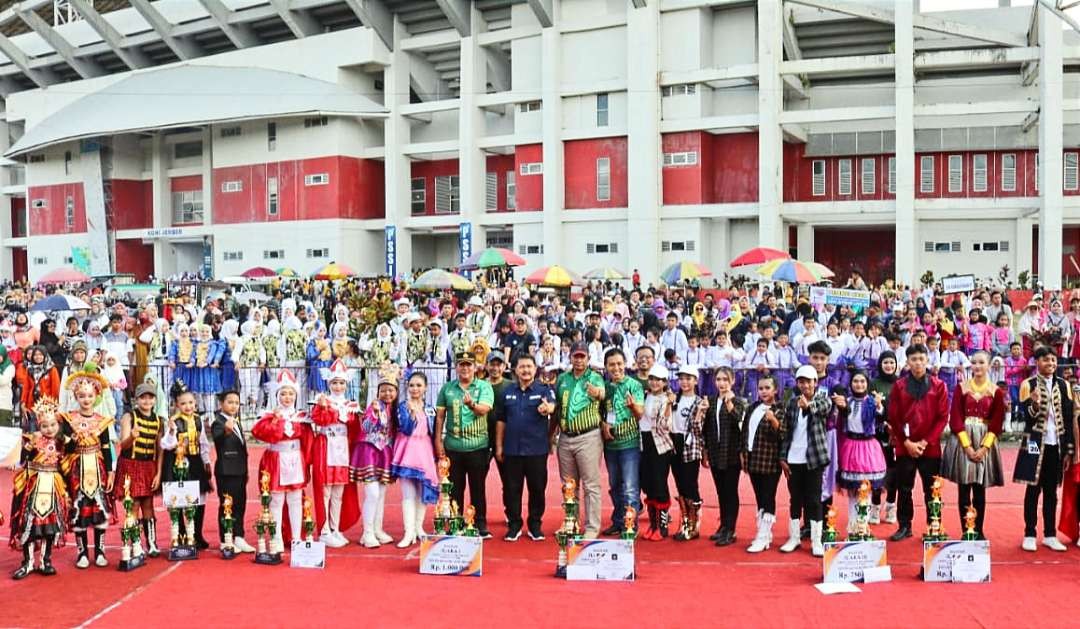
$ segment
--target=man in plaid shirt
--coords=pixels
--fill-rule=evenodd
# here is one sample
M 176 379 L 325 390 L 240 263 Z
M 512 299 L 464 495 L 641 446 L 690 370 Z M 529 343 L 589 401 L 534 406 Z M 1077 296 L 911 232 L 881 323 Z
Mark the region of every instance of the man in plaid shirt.
M 805 364 L 796 371 L 796 383 L 798 395 L 790 399 L 785 407 L 782 421 L 785 427 L 784 436 L 780 449 L 780 464 L 787 481 L 791 502 L 789 529 L 790 538 L 780 549 L 788 553 L 798 548 L 800 541 L 800 519 L 804 510 L 811 526 L 812 554 L 818 557 L 823 556 L 824 550 L 821 539 L 822 527 L 822 505 L 820 500 L 823 472 L 830 462 L 827 438 L 827 418 L 832 404 L 825 393 L 819 393 L 817 387 L 818 374 L 814 367 Z

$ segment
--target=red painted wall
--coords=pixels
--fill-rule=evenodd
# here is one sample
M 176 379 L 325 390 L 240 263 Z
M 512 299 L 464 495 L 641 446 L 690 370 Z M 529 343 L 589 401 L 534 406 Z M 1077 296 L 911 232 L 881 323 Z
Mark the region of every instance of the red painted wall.
M 758 201 L 758 141 L 756 133 L 738 133 L 713 136 L 713 167 L 712 171 L 713 191 L 711 202 L 720 203 L 753 202 Z
M 564 201 L 566 209 L 607 208 L 619 208 L 628 206 L 627 179 L 627 137 L 622 137 L 569 141 L 564 143 L 564 168 L 565 176 Z M 597 200 L 597 185 L 596 160 L 605 157 L 610 159 L 610 195 L 608 200 Z
M 29 212 L 29 221 L 30 235 L 47 235 L 86 232 L 85 198 L 82 183 L 43 186 L 34 186 L 29 188 L 27 194 L 31 208 Z M 74 224 L 69 227 L 66 222 L 66 199 L 72 197 L 74 204 Z M 42 199 L 46 201 L 46 207 L 33 209 L 33 200 Z
M 459 175 L 458 159 L 448 159 L 446 160 L 417 161 L 411 162 L 411 178 L 424 178 L 426 193 L 425 215 L 435 215 L 435 177 Z
M 24 247 L 17 247 L 12 249 L 12 261 L 13 279 L 16 281 L 25 281 L 28 276 L 28 262 L 27 249 Z
M 198 175 L 193 176 L 188 176 L 174 177 L 170 179 L 170 190 L 173 192 L 180 192 L 202 190 L 202 177 Z
M 26 197 L 11 197 L 11 232 L 14 237 L 25 237 L 27 233 Z
M 496 173 L 497 179 L 496 212 L 503 212 L 508 211 L 506 189 L 507 173 L 515 170 L 515 158 L 513 154 L 505 155 L 491 155 L 486 157 L 486 172 L 491 173 Z M 515 173 L 515 185 L 518 179 Z M 515 193 L 515 202 L 517 199 L 517 193 Z M 490 211 L 485 206 L 484 210 Z M 485 195 L 485 204 L 486 206 L 486 193 Z
M 543 159 L 542 144 L 537 144 L 516 146 L 514 160 L 516 192 L 516 211 L 539 211 L 543 209 L 543 174 L 521 175 L 521 165 L 525 163 L 542 163 Z
M 145 280 L 154 270 L 153 245 L 145 244 L 139 239 L 116 239 L 115 244 L 115 265 L 117 273 L 131 273 L 135 275 L 137 280 Z
M 214 223 L 225 224 L 342 218 L 362 219 L 383 217 L 384 198 L 383 166 L 381 162 L 341 156 L 228 167 L 214 169 L 213 217 Z M 278 210 L 276 215 L 268 215 L 267 179 L 276 177 L 278 182 Z M 305 176 L 322 173 L 329 175 L 329 183 L 322 185 L 305 185 Z M 222 192 L 224 182 L 241 182 L 241 190 L 237 192 Z
M 111 227 L 116 230 L 131 229 L 145 229 L 153 226 L 152 180 L 122 180 L 116 179 L 111 182 L 113 200 L 112 205 L 112 218 Z
M 836 229 L 819 227 L 815 229 L 815 239 L 814 248 L 816 261 L 825 265 L 836 273 L 834 283 L 842 285 L 847 279 L 853 269 L 857 269 L 868 283 L 879 283 L 895 275 L 895 229 L 891 227 L 868 229 Z
M 697 152 L 697 163 L 692 165 L 670 165 L 662 166 L 663 205 L 700 204 L 712 202 L 712 179 L 707 175 L 713 171 L 712 156 L 712 136 L 702 131 L 666 134 L 662 136 L 662 153 Z

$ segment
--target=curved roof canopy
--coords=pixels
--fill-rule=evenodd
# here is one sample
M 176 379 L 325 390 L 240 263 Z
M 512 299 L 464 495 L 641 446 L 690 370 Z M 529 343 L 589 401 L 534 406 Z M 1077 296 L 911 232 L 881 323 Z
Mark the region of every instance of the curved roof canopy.
M 160 129 L 195 126 L 222 122 L 303 115 L 331 115 L 380 118 L 389 115 L 384 107 L 364 95 L 351 92 L 339 85 L 292 73 L 259 68 L 186 65 L 159 70 L 137 73 L 78 100 L 58 111 L 27 131 L 4 155 L 13 157 L 59 143 L 95 137 Z

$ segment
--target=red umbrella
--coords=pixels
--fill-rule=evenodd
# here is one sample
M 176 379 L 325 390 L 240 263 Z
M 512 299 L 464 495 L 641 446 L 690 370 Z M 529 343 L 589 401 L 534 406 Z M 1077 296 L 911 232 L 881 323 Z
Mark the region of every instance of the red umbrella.
M 59 284 L 85 282 L 91 279 L 89 276 L 73 268 L 67 267 L 62 267 L 49 272 L 40 278 L 37 283 L 48 284 Z
M 243 272 L 241 275 L 246 278 L 251 279 L 272 277 L 276 277 L 278 273 L 274 270 L 266 267 L 260 267 L 256 266 Z
M 731 261 L 728 265 L 732 267 L 754 265 L 762 264 L 773 260 L 790 258 L 789 254 L 783 251 L 766 247 L 757 247 L 744 252 Z

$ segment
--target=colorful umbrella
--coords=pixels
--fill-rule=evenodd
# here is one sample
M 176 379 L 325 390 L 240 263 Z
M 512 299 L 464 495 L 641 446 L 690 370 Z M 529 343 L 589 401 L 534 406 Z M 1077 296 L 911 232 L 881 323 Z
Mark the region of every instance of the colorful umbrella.
M 475 289 L 475 285 L 468 279 L 458 274 L 439 269 L 431 269 L 418 276 L 411 288 L 422 291 L 453 290 L 457 290 L 466 291 Z
M 459 267 L 462 270 L 472 270 L 508 266 L 522 266 L 527 263 L 524 259 L 508 249 L 500 248 L 487 248 L 467 258 Z
M 734 267 L 761 264 L 775 260 L 789 259 L 790 255 L 786 252 L 771 248 L 765 247 L 757 247 L 742 253 L 730 262 L 729 266 Z
M 278 275 L 274 270 L 266 267 L 259 267 L 257 266 L 244 271 L 241 275 L 246 278 L 250 279 L 274 277 Z
M 615 280 L 625 280 L 628 276 L 624 273 L 612 267 L 603 267 L 594 269 L 584 274 L 582 277 L 586 279 Z
M 67 267 L 62 267 L 49 272 L 38 280 L 38 284 L 61 284 L 68 283 L 85 282 L 91 279 L 89 276 L 73 268 Z
M 55 294 L 44 298 L 34 303 L 30 310 L 33 311 L 63 311 L 86 310 L 90 310 L 90 305 L 81 299 L 69 295 Z
M 320 280 L 339 280 L 356 275 L 355 271 L 343 264 L 333 262 L 321 268 L 313 275 L 313 279 Z
M 585 283 L 581 277 L 574 273 L 558 265 L 554 265 L 549 267 L 543 267 L 539 269 L 525 278 L 525 283 L 543 286 L 556 287 L 568 287 L 572 285 L 581 285 Z
M 278 276 L 283 277 L 297 277 L 298 273 L 290 267 L 281 267 L 275 270 L 275 272 Z
M 835 276 L 835 273 L 825 266 L 819 263 L 813 262 L 806 262 L 805 264 L 810 268 L 816 272 L 820 277 L 825 278 L 831 278 Z
M 815 268 L 806 263 L 792 259 L 785 260 L 775 260 L 764 264 L 756 269 L 757 274 L 775 281 L 783 281 L 795 283 L 816 283 L 822 281 L 823 277 L 819 271 L 828 269 L 820 265 L 820 270 Z
M 712 275 L 712 272 L 701 264 L 693 262 L 678 262 L 668 267 L 661 275 L 661 279 L 666 283 L 670 285 L 704 276 Z

